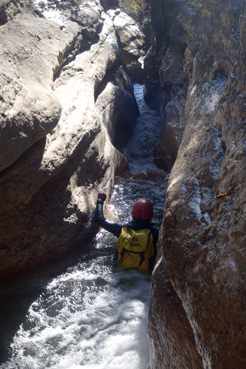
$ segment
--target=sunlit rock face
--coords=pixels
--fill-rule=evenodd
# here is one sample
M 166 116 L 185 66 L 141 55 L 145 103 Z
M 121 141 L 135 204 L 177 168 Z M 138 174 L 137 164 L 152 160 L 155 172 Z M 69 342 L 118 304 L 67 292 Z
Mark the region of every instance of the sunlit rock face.
M 139 26 L 136 21 L 132 18 L 124 13 L 119 11 L 119 9 L 115 11 L 111 10 L 109 13 L 113 21 L 119 35 L 121 43 L 122 49 L 122 56 L 126 64 L 129 64 L 130 62 L 138 60 L 140 57 L 145 55 L 144 47 L 146 42 L 145 37 Z
M 176 123 L 178 139 L 173 138 L 174 131 L 164 139 L 180 142 L 169 180 L 156 267 L 153 274 L 150 309 L 151 368 L 228 369 L 246 367 L 246 315 L 245 311 L 246 253 L 246 192 L 245 188 L 246 166 L 246 87 L 246 10 L 244 1 L 215 1 L 153 1 L 153 14 L 156 18 L 156 44 L 150 57 L 158 68 L 159 77 L 152 81 L 152 85 L 156 84 L 157 97 L 166 118 L 167 134 Z M 145 73 L 150 81 L 153 74 L 150 67 Z M 178 103 L 183 109 L 182 115 L 181 108 L 175 117 L 175 107 Z M 168 75 L 166 53 L 171 55 Z M 149 93 L 154 97 L 153 90 L 150 85 Z M 166 143 L 162 149 L 168 154 Z M 175 83 L 175 70 L 178 79 Z M 164 99 L 165 92 L 170 95 Z M 178 53 L 178 62 L 174 57 Z
M 1 87 L 0 108 L 0 143 L 1 147 L 0 162 L 0 280 L 14 276 L 22 271 L 27 271 L 58 258 L 76 244 L 80 244 L 96 230 L 92 220 L 98 187 L 109 193 L 113 185 L 115 174 L 127 170 L 127 159 L 115 148 L 117 124 L 126 132 L 130 132 L 138 112 L 131 83 L 122 67 L 121 52 L 115 27 L 110 16 L 105 12 L 99 1 L 79 1 L 71 8 L 71 2 L 39 2 L 5 0 L 0 7 L 0 51 L 1 55 L 0 74 Z
M 116 28 L 120 41 L 121 48 L 122 52 L 122 58 L 125 64 L 128 73 L 132 81 L 135 82 L 142 83 L 143 79 L 143 71 L 141 58 L 142 59 L 144 58 L 146 53 L 149 46 L 149 40 L 145 35 L 140 24 L 135 20 L 131 17 L 118 9 L 110 9 L 108 13 L 112 20 Z

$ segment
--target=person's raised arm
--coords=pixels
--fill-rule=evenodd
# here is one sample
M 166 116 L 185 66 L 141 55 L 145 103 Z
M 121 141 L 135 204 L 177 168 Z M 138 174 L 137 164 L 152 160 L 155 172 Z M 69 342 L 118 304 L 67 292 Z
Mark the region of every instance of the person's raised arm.
M 103 206 L 104 202 L 106 199 L 106 194 L 104 192 L 100 191 L 99 190 L 97 198 L 96 215 L 96 223 L 103 227 L 103 222 L 104 224 L 105 219 L 103 211 Z
M 122 227 L 120 224 L 116 223 L 111 223 L 105 220 L 104 214 L 103 211 L 103 206 L 104 202 L 106 199 L 106 195 L 104 192 L 100 191 L 98 193 L 96 211 L 96 223 L 108 231 L 113 234 L 117 237 L 120 235 Z

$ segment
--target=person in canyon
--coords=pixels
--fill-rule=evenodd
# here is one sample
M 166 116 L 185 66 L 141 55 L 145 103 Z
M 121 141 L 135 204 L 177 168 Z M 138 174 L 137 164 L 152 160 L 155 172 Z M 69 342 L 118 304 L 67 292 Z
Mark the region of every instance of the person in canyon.
M 115 266 L 125 269 L 138 269 L 142 271 L 152 271 L 154 266 L 156 254 L 156 244 L 158 239 L 159 231 L 151 221 L 153 214 L 153 205 L 148 199 L 140 199 L 133 205 L 132 212 L 132 221 L 125 225 L 122 225 L 118 223 L 110 223 L 105 219 L 103 211 L 103 205 L 106 198 L 106 194 L 100 190 L 98 193 L 95 219 L 97 224 L 111 233 L 115 235 L 118 239 L 116 246 L 116 261 Z

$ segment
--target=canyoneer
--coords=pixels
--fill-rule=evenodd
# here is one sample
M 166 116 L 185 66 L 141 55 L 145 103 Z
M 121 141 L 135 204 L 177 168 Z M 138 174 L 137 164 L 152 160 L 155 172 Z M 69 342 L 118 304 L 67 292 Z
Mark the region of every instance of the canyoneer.
M 108 231 L 115 235 L 118 239 L 116 246 L 116 266 L 125 269 L 138 269 L 145 272 L 153 270 L 156 254 L 156 245 L 158 238 L 159 230 L 155 228 L 151 220 L 153 216 L 153 205 L 148 199 L 139 199 L 134 205 L 132 209 L 132 221 L 125 225 L 109 222 L 105 219 L 103 211 L 103 205 L 106 198 L 106 194 L 99 190 L 97 199 L 96 216 L 96 223 Z

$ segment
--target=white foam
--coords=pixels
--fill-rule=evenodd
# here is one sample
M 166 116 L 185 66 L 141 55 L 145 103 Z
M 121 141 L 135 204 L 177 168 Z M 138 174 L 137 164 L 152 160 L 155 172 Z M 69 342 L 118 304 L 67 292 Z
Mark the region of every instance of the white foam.
M 34 3 L 36 6 L 42 13 L 45 18 L 60 25 L 61 26 L 65 26 L 65 22 L 61 12 L 60 11 L 56 6 L 51 7 L 48 0 L 41 0 L 43 1 L 38 0 L 34 0 Z
M 18 367 L 28 369 L 44 369 L 49 367 L 53 369 L 82 368 L 104 368 L 141 369 L 147 367 L 149 358 L 147 332 L 149 291 L 150 285 L 150 277 L 136 272 L 122 272 L 112 273 L 111 269 L 105 265 L 105 261 L 100 262 L 98 257 L 95 262 L 91 261 L 86 265 L 81 265 L 54 279 L 47 287 L 46 292 L 37 299 L 30 307 L 25 321 L 21 326 L 14 338 L 12 348 L 15 353 L 10 361 L 3 368 Z

